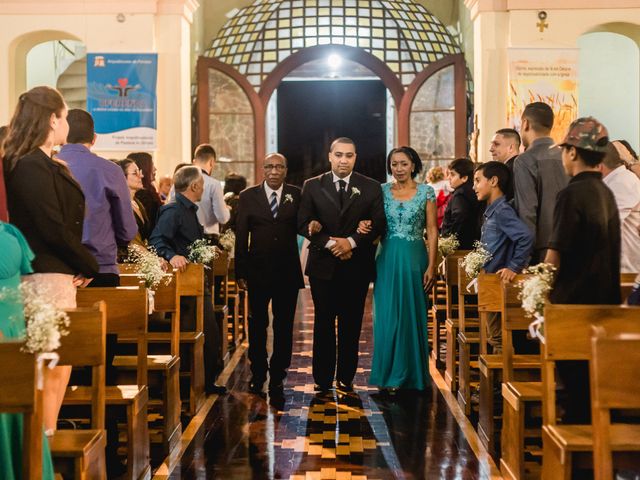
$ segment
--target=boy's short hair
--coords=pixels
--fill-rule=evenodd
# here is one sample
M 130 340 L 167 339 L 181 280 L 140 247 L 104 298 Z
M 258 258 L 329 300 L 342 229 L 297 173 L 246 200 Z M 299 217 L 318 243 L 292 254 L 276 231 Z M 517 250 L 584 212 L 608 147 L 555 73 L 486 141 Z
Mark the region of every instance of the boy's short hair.
M 87 144 L 92 143 L 95 135 L 94 125 L 94 121 L 90 113 L 81 109 L 72 109 L 68 111 L 67 121 L 69 125 L 69 131 L 67 137 L 67 142 L 73 144 Z
M 595 151 L 591 150 L 587 150 L 582 148 L 569 146 L 565 146 L 562 148 L 575 148 L 578 155 L 588 167 L 595 167 L 599 165 L 603 160 L 606 154 L 606 152 Z
M 549 105 L 543 102 L 534 102 L 527 105 L 524 110 L 522 116 L 528 120 L 532 129 L 536 132 L 541 133 L 548 132 L 553 128 L 554 120 L 554 115 L 553 111 Z
M 201 144 L 196 147 L 194 154 L 194 160 L 199 160 L 197 161 L 205 162 L 209 160 L 209 158 L 213 157 L 215 161 L 217 157 L 215 149 L 209 144 Z
M 516 148 L 519 149 L 521 144 L 521 139 L 520 135 L 517 130 L 510 128 L 503 128 L 495 132 L 496 135 L 500 135 L 508 139 L 511 139 L 516 144 Z
M 481 172 L 484 177 L 488 179 L 495 177 L 498 179 L 498 187 L 503 194 L 508 190 L 510 184 L 511 174 L 508 167 L 501 162 L 495 161 L 490 161 L 488 162 L 479 164 L 475 169 L 475 172 Z
M 461 178 L 466 176 L 470 179 L 472 179 L 475 166 L 474 162 L 467 158 L 459 158 L 454 160 L 448 165 L 448 169 L 456 172 Z

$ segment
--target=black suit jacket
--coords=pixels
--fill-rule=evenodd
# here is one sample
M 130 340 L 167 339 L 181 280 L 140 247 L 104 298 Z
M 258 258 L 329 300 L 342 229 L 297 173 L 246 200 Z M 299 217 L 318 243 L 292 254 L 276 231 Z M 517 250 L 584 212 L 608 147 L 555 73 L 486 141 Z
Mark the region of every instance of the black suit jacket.
M 372 242 L 386 231 L 386 221 L 381 187 L 377 181 L 355 172 L 351 175 L 347 193 L 347 200 L 341 209 L 339 205 L 339 196 L 333 181 L 332 172 L 321 175 L 307 180 L 303 187 L 301 203 L 298 218 L 298 233 L 310 239 L 309 254 L 305 273 L 309 276 L 327 280 L 332 278 L 338 262 L 345 262 L 344 267 L 355 269 L 364 280 L 371 281 L 375 276 L 375 247 Z M 331 236 L 344 238 L 352 237 L 356 244 L 352 258 L 345 261 L 336 258 L 325 246 Z M 360 220 L 372 220 L 373 226 L 371 233 L 361 235 L 356 232 Z M 308 227 L 311 220 L 318 220 L 324 228 L 319 233 L 309 238 Z
M 19 159 L 7 178 L 7 186 L 10 220 L 23 233 L 35 255 L 32 265 L 36 273 L 49 273 L 82 274 L 88 277 L 94 277 L 98 272 L 98 265 L 95 259 L 82 243 L 82 233 L 85 210 L 85 198 L 81 188 L 64 165 L 54 161 L 38 148 Z
M 242 191 L 238 200 L 235 230 L 236 237 L 235 260 L 236 278 L 247 280 L 250 285 L 271 284 L 275 283 L 293 288 L 304 288 L 304 284 L 298 251 L 297 236 L 297 216 L 301 193 L 299 188 L 292 185 L 284 184 L 277 215 L 274 220 L 263 185 L 261 184 Z

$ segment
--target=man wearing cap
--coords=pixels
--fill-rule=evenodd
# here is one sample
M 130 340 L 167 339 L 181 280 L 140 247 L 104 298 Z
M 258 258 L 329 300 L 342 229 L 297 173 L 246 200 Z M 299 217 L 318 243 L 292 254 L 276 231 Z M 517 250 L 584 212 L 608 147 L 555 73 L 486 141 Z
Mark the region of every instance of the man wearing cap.
M 554 142 L 550 135 L 554 122 L 554 114 L 550 106 L 542 102 L 534 102 L 527 105 L 523 112 L 521 122 L 521 138 L 526 151 L 518 156 L 513 165 L 515 207 L 519 216 L 529 227 L 535 235 L 534 250 L 529 264 L 533 265 L 543 260 L 552 230 L 554 206 L 558 192 L 567 185 L 568 179 L 563 170 L 560 149 L 552 147 Z
M 572 123 L 564 140 L 560 143 L 563 167 L 572 180 L 558 195 L 553 217 L 553 227 L 545 261 L 557 267 L 556 279 L 549 298 L 553 304 L 611 304 L 616 305 L 621 303 L 620 280 L 620 258 L 621 240 L 619 215 L 613 194 L 603 182 L 599 167 L 604 157 L 608 141 L 608 133 L 605 127 L 593 117 L 578 118 Z M 557 363 L 560 391 L 558 397 L 564 409 L 563 422 L 577 424 L 590 423 L 589 375 L 587 362 L 568 361 Z

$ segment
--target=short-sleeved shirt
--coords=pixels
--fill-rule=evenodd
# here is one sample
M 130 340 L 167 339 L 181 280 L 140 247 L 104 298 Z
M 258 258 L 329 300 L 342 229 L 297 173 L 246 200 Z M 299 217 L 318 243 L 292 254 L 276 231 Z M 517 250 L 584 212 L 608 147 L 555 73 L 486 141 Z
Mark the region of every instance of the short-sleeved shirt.
M 553 230 L 549 244 L 549 248 L 560 252 L 560 262 L 554 286 L 550 294 L 551 303 L 570 304 L 621 304 L 620 279 L 620 252 L 621 244 L 619 215 L 613 194 L 602 181 L 602 175 L 598 172 L 580 172 L 572 178 L 567 187 L 559 192 L 554 212 Z

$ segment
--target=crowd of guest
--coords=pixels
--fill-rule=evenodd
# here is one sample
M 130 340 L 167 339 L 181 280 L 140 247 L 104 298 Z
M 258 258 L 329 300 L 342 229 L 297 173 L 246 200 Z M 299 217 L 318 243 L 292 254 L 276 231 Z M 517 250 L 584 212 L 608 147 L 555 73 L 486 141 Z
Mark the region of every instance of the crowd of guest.
M 426 332 L 415 322 L 426 325 L 426 304 L 420 292 L 431 289 L 435 278 L 436 236 L 456 235 L 462 249 L 471 249 L 478 240 L 492 255 L 483 268 L 509 282 L 527 266 L 546 261 L 558 269 L 550 300 L 556 303 L 620 304 L 619 272 L 640 272 L 640 161 L 627 141 L 609 141 L 607 128 L 592 117 L 575 120 L 561 142 L 555 145 L 550 135 L 555 120 L 552 109 L 537 101 L 523 109 L 520 132 L 506 127 L 495 132 L 489 153 L 494 160 L 477 165 L 465 157 L 428 171 L 426 186 L 414 181 L 423 166 L 418 154 L 408 146 L 393 150 L 387 159 L 387 170 L 393 181 L 383 186 L 353 171 L 356 158 L 355 143 L 346 137 L 335 140 L 328 155 L 332 171 L 309 181 L 303 191 L 284 183 L 287 172 L 286 157 L 274 153 L 265 159 L 265 183 L 247 190 L 247 179 L 231 172 L 223 184 L 211 175 L 216 167 L 216 149 L 206 143 L 196 148 L 191 163 L 180 164 L 172 176 L 157 180 L 152 154 L 136 151 L 117 161 L 106 160 L 92 152 L 96 137 L 92 115 L 81 109 L 68 110 L 59 91 L 39 86 L 21 95 L 9 127 L 0 129 L 0 152 L 4 181 L 0 181 L 0 221 L 0 244 L 12 253 L 4 281 L 14 284 L 21 278 L 47 291 L 58 308 L 75 308 L 76 288 L 119 286 L 118 262 L 126 258 L 128 245 L 154 249 L 169 268 L 184 269 L 188 262 L 188 246 L 200 238 L 215 241 L 227 229 L 238 230 L 238 283 L 249 287 L 254 326 L 250 326 L 250 358 L 253 365 L 252 391 L 261 392 L 268 368 L 265 344 L 269 301 L 274 311 L 280 342 L 289 343 L 298 290 L 303 284 L 295 238 L 298 233 L 310 240 L 308 268 L 317 318 L 314 339 L 314 373 L 320 390 L 329 389 L 334 377 L 326 365 L 336 365 L 334 319 L 349 318 L 349 335 L 355 346 L 344 346 L 338 337 L 338 385 L 349 392 L 357 363 L 357 341 L 368 283 L 374 276 L 374 252 L 378 248 L 375 329 L 394 329 L 381 312 L 406 306 L 408 338 L 395 340 L 415 347 L 411 359 L 395 360 L 409 376 L 393 371 L 393 356 L 404 350 L 384 342 L 375 345 L 373 383 L 383 388 L 423 388 L 428 375 L 425 353 Z M 210 294 L 204 299 L 205 381 L 208 392 L 224 393 L 226 388 L 215 383 L 222 366 L 220 338 Z M 69 366 L 46 370 L 44 389 L 44 434 L 55 435 L 58 415 L 71 372 Z M 589 393 L 583 365 L 559 365 L 559 374 L 573 400 Z M 281 388 L 290 359 L 290 345 L 279 348 L 269 388 Z M 500 317 L 494 316 L 489 323 L 488 339 L 495 352 L 500 352 Z M 181 300 L 182 327 L 195 323 L 195 300 Z M 10 328 L 0 315 L 0 338 L 17 337 L 21 331 Z M 409 283 L 390 297 L 388 288 L 400 274 Z M 264 279 L 283 277 L 291 288 L 282 290 Z M 567 410 L 573 420 L 584 421 L 589 414 L 576 408 Z M 358 302 L 342 296 L 358 284 Z M 50 459 L 45 462 L 44 478 L 52 478 Z M 319 194 L 324 187 L 332 193 L 326 198 Z M 107 349 L 115 349 L 115 340 L 110 338 Z M 361 208 L 345 213 L 357 201 Z M 428 232 L 428 249 L 421 236 Z M 6 467 L 6 478 L 16 476 Z

